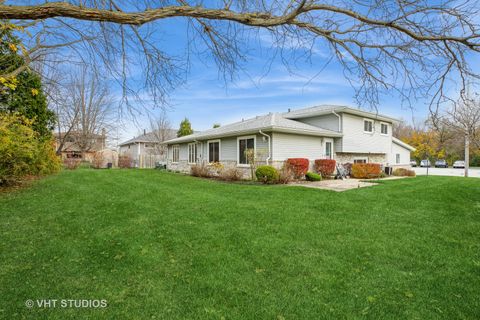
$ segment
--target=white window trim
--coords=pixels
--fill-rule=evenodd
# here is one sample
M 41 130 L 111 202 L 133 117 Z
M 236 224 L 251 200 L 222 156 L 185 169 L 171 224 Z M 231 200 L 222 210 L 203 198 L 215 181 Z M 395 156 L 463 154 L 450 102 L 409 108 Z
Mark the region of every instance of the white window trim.
M 363 123 L 362 121 L 363 128 L 363 132 L 369 134 L 374 134 L 375 130 L 375 124 L 374 120 L 369 119 L 365 118 L 363 118 Z M 365 131 L 365 122 L 367 121 L 372 123 L 372 131 Z
M 401 164 L 401 155 L 400 153 L 396 153 L 395 156 L 395 164 Z
M 329 159 L 334 159 L 334 144 L 333 140 L 328 140 L 323 143 L 324 147 L 324 158 Z M 330 157 L 331 158 L 327 158 L 327 143 L 329 143 L 331 144 Z
M 240 164 L 240 160 L 239 145 L 239 141 L 241 140 L 254 138 L 254 152 L 256 155 L 256 148 L 257 150 L 256 143 L 256 135 L 248 135 L 250 136 L 245 136 L 237 137 L 237 146 L 236 150 L 237 156 L 237 167 L 250 167 L 250 164 Z
M 218 142 L 219 144 L 219 162 L 221 162 L 221 141 L 220 139 L 217 139 L 213 140 L 208 140 L 207 143 L 207 160 L 209 164 L 211 164 L 213 163 L 209 161 L 210 157 L 210 151 L 209 144 L 212 143 Z
M 354 164 L 355 162 L 355 160 L 364 160 L 366 164 L 367 162 L 368 164 L 368 158 L 366 157 L 354 157 L 353 162 Z
M 389 127 L 388 123 L 384 122 L 380 122 L 380 134 L 384 136 L 389 136 Z M 382 133 L 382 124 L 387 126 L 387 131 L 386 135 L 385 133 Z
M 178 145 L 173 145 L 172 148 L 172 163 L 179 163 L 180 159 L 180 145 L 176 144 Z M 174 151 L 177 146 L 178 148 L 178 161 L 173 161 L 175 160 L 174 157 L 175 151 Z
M 195 164 L 197 163 L 198 155 L 198 144 L 195 142 L 191 142 L 193 143 L 188 143 L 188 164 Z M 190 146 L 192 145 L 196 145 L 194 157 L 194 162 L 190 162 Z

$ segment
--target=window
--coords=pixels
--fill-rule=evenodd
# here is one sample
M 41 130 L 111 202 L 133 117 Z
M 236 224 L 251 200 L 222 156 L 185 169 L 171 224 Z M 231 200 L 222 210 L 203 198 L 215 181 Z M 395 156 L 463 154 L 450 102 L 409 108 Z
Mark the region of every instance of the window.
M 381 134 L 386 135 L 388 135 L 388 125 L 385 123 L 381 123 Z
M 253 136 L 251 137 L 246 137 L 238 138 L 238 164 L 241 165 L 248 165 L 249 163 L 247 155 L 247 151 L 252 149 L 254 153 L 255 151 L 255 137 Z
M 220 160 L 219 151 L 220 153 L 220 141 L 218 140 L 216 141 L 212 141 L 208 142 L 208 159 L 210 163 L 217 162 L 221 161 Z
M 396 164 L 400 164 L 400 154 L 397 153 L 396 156 Z
M 367 163 L 367 159 L 365 158 L 356 158 L 358 159 L 354 159 L 354 163 Z
M 325 155 L 327 159 L 331 159 L 332 157 L 332 142 L 326 142 L 325 147 Z
M 197 144 L 195 143 L 190 143 L 188 146 L 188 162 L 192 164 L 197 162 Z
M 372 133 L 373 131 L 373 121 L 371 120 L 366 120 L 365 118 L 364 123 L 364 132 Z
M 174 145 L 172 149 L 172 162 L 174 162 L 175 163 L 179 161 L 179 157 L 180 149 L 179 145 Z

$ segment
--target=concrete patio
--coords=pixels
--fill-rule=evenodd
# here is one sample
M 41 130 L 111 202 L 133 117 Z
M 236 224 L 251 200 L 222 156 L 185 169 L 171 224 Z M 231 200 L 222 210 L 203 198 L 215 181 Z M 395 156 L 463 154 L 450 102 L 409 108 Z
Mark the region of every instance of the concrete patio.
M 341 192 L 353 189 L 373 186 L 378 185 L 373 178 L 372 182 L 368 182 L 363 179 L 359 179 L 349 178 L 351 179 L 339 180 L 326 180 L 311 182 L 313 181 L 298 181 L 290 183 L 289 186 L 298 186 L 312 188 L 328 190 L 339 192 Z M 393 177 L 382 178 L 382 180 L 391 180 L 405 178 L 407 177 L 395 177 L 391 176 Z

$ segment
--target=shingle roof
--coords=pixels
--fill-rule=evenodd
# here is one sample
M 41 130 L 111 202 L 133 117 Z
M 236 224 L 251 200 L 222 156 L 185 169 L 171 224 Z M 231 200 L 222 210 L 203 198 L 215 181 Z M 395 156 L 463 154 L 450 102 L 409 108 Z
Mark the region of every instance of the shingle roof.
M 169 144 L 186 142 L 198 140 L 202 140 L 222 137 L 233 136 L 258 132 L 259 130 L 280 132 L 296 133 L 300 134 L 333 137 L 339 137 L 343 135 L 338 132 L 320 128 L 296 121 L 284 118 L 281 113 L 269 113 L 269 114 L 241 121 L 227 125 L 186 136 L 169 140 L 164 143 Z
M 135 137 L 120 144 L 120 146 L 136 143 L 158 143 L 158 136 L 153 132 L 148 132 L 148 133 Z M 176 130 L 171 129 L 167 131 L 167 139 L 170 138 L 170 139 L 176 136 Z
M 380 120 L 394 122 L 399 122 L 399 120 L 391 117 L 374 112 L 371 112 L 345 106 L 337 105 L 321 105 L 317 106 L 289 111 L 282 114 L 285 118 L 292 119 L 297 119 L 314 116 L 327 114 L 333 111 L 337 113 L 348 113 Z

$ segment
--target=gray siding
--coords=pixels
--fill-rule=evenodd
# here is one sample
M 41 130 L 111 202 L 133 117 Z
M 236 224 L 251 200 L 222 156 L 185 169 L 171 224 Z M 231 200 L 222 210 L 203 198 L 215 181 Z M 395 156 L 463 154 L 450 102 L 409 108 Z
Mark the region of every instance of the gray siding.
M 389 153 L 388 161 L 389 165 L 409 165 L 410 163 L 410 150 L 407 149 L 395 143 L 392 143 L 392 149 L 390 155 Z M 400 163 L 396 164 L 396 154 L 400 154 Z
M 313 160 L 323 158 L 324 154 L 324 148 L 321 137 L 309 136 L 292 134 L 278 133 L 273 133 L 273 140 L 272 138 L 273 146 L 273 161 L 283 161 L 289 158 L 308 158 L 309 160 Z
M 228 138 L 215 139 L 211 139 L 214 140 L 220 140 L 220 161 L 237 161 L 238 146 L 237 139 L 239 137 L 226 137 Z M 257 154 L 259 154 L 259 160 L 262 160 L 267 157 L 268 153 L 268 141 L 264 141 L 262 135 L 258 134 L 254 135 L 256 139 L 256 146 Z M 200 161 L 208 161 L 208 142 L 212 140 L 204 140 L 206 141 L 199 141 L 198 149 L 197 150 L 197 155 Z M 180 161 L 184 161 L 188 160 L 188 143 L 177 144 L 180 146 Z M 168 145 L 168 160 L 173 160 L 173 154 L 172 149 L 173 145 Z
M 294 119 L 294 120 L 318 127 L 334 131 L 339 131 L 339 126 L 338 128 L 339 121 L 338 117 L 335 114 L 331 113 L 333 114 L 328 114 L 324 115 L 301 119 Z
M 341 149 L 336 152 L 357 153 L 383 153 L 387 154 L 391 152 L 392 146 L 392 127 L 391 123 L 388 123 L 388 135 L 381 135 L 380 121 L 374 120 L 374 133 L 364 133 L 364 118 L 355 115 L 343 114 L 342 119 L 343 136 L 341 145 Z

